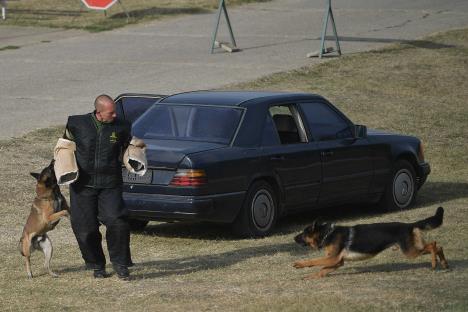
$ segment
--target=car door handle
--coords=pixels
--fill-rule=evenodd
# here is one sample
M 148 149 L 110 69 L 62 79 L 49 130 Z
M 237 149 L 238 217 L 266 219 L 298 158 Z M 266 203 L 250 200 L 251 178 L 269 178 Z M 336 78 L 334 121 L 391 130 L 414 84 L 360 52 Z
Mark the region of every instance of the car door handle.
M 272 161 L 284 161 L 285 159 L 285 157 L 283 156 L 271 156 L 270 159 Z
M 334 155 L 334 152 L 332 151 L 322 151 L 321 154 L 322 157 L 330 157 Z

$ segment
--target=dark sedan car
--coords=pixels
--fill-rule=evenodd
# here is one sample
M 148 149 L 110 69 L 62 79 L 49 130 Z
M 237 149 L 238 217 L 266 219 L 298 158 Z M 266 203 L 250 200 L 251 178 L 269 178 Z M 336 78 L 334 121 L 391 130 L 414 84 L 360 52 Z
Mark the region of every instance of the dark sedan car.
M 370 130 L 361 125 L 356 125 L 328 101 L 319 95 L 294 93 L 197 91 L 168 96 L 127 94 L 117 97 L 118 115 L 133 122 L 132 133 L 147 143 L 148 172 L 140 178 L 123 169 L 124 189 L 123 197 L 130 214 L 133 228 L 144 227 L 149 220 L 200 220 L 231 224 L 236 231 L 245 236 L 262 236 L 270 233 L 278 218 L 290 213 L 346 203 L 376 203 L 387 210 L 407 208 L 414 200 L 417 191 L 425 181 L 431 169 L 424 159 L 421 141 L 415 137 Z

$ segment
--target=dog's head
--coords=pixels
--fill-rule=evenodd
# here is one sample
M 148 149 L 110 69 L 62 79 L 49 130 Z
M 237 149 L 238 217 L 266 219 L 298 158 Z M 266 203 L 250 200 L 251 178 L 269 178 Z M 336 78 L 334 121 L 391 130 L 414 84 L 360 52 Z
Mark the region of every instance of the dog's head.
M 44 192 L 48 190 L 52 191 L 58 186 L 56 177 L 54 169 L 54 160 L 52 160 L 50 164 L 41 171 L 41 173 L 35 173 L 31 172 L 30 174 L 37 180 L 37 192 Z
M 328 223 L 322 223 L 316 220 L 312 224 L 308 226 L 300 233 L 294 237 L 295 242 L 300 245 L 305 247 L 308 246 L 314 249 L 320 249 L 320 241 L 322 233 L 329 225 Z

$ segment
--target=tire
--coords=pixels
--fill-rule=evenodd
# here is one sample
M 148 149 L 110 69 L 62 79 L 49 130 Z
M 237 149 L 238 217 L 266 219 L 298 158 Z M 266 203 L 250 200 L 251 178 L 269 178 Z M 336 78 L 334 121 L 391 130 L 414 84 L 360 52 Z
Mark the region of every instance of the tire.
M 135 231 L 141 231 L 146 227 L 149 222 L 150 221 L 144 220 L 132 219 L 128 219 L 128 223 L 130 228 L 130 231 L 134 232 Z
M 392 171 L 392 175 L 388 183 L 384 194 L 379 204 L 382 210 L 387 211 L 395 211 L 407 209 L 415 200 L 417 192 L 416 181 L 416 173 L 414 168 L 411 163 L 405 160 L 397 160 Z
M 277 203 L 274 191 L 270 184 L 264 181 L 255 181 L 250 187 L 247 193 L 242 207 L 233 225 L 234 232 L 243 237 L 263 237 L 270 234 L 276 222 L 277 216 Z

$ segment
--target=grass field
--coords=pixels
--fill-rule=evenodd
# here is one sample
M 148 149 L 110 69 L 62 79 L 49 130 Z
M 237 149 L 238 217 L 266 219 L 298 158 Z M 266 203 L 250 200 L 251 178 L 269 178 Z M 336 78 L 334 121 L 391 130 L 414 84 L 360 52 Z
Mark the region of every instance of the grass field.
M 104 11 L 89 10 L 80 0 L 16 0 L 14 1 L 8 1 L 7 20 L 0 20 L 0 25 L 37 26 L 84 29 L 92 32 L 108 30 L 124 26 L 128 24 L 132 24 L 184 14 L 193 14 L 206 13 L 218 7 L 219 0 L 121 0 L 123 6 L 131 17 L 128 19 L 122 7 L 119 3 L 115 4 L 104 13 Z M 265 2 L 271 0 L 231 0 L 226 2 L 230 6 L 253 2 Z
M 42 255 L 35 254 L 32 261 L 36 279 L 27 280 L 22 257 L 17 250 L 17 244 L 33 198 L 34 181 L 29 172 L 43 168 L 52 156 L 52 149 L 63 128 L 58 127 L 36 131 L 21 138 L 0 142 L 0 210 L 2 214 L 0 221 L 0 310 L 5 311 L 147 311 L 191 311 L 195 310 L 230 311 L 347 311 L 351 310 L 440 311 L 466 311 L 468 307 L 467 291 L 468 287 L 468 146 L 468 30 L 456 30 L 370 52 L 333 59 L 320 65 L 274 75 L 228 88 L 233 89 L 262 89 L 312 92 L 322 94 L 333 102 L 355 122 L 376 128 L 416 135 L 425 142 L 426 158 L 432 165 L 432 173 L 421 191 L 414 209 L 382 215 L 372 209 L 352 206 L 324 210 L 287 218 L 281 221 L 276 232 L 268 238 L 240 240 L 231 235 L 227 227 L 202 224 L 172 223 L 150 223 L 146 231 L 132 235 L 132 249 L 135 266 L 132 270 L 133 279 L 128 282 L 119 281 L 116 276 L 103 280 L 94 280 L 84 267 L 68 220 L 63 220 L 50 235 L 55 247 L 52 266 L 61 276 L 55 279 L 48 276 L 42 266 Z M 429 256 L 407 261 L 399 251 L 387 250 L 376 258 L 363 262 L 349 263 L 325 279 L 304 281 L 300 278 L 316 269 L 295 270 L 292 266 L 294 260 L 320 256 L 318 252 L 311 252 L 294 244 L 293 236 L 318 215 L 346 224 L 393 221 L 411 222 L 432 215 L 440 204 L 446 208 L 444 226 L 427 234 L 428 238 L 436 239 L 443 248 L 452 269 L 431 271 Z

